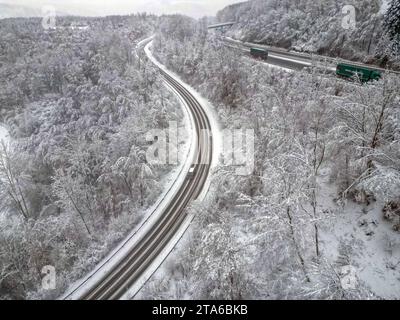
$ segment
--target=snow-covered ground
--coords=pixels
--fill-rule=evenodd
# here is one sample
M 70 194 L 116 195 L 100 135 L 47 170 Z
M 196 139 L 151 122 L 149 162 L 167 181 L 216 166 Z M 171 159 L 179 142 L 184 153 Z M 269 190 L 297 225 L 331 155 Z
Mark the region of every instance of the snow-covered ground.
M 379 13 L 383 14 L 387 14 L 386 13 L 389 7 L 390 1 L 391 0 L 382 0 L 382 5 L 380 9 Z
M 321 231 L 321 242 L 324 255 L 329 259 L 332 264 L 339 264 L 350 265 L 355 268 L 357 279 L 365 284 L 376 295 L 385 299 L 400 299 L 400 243 L 399 234 L 393 230 L 391 224 L 384 220 L 382 210 L 383 204 L 375 201 L 366 207 L 350 201 L 343 206 L 339 206 L 332 200 L 337 196 L 336 188 L 328 182 L 329 176 L 329 170 L 323 170 L 319 182 L 321 189 L 319 197 L 319 210 L 329 210 L 334 213 L 329 221 L 324 222 Z
M 9 135 L 8 131 L 5 127 L 0 124 L 0 142 L 2 142 L 2 141 L 6 143 L 8 143 L 9 139 Z

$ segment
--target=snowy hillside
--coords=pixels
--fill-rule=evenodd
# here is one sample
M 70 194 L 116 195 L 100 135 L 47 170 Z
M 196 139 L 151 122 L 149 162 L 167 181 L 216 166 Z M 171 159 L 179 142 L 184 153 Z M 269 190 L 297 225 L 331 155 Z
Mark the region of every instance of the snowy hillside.
M 322 2 L 310 0 L 301 1 L 283 0 L 253 0 L 227 7 L 218 13 L 218 21 L 235 21 L 239 22 L 227 34 L 239 40 L 267 44 L 300 51 L 310 52 L 359 61 L 382 64 L 386 62 L 381 53 L 385 40 L 382 28 L 383 14 L 387 6 L 387 2 L 366 0 L 327 0 Z M 355 28 L 347 27 L 346 14 L 342 12 L 347 4 L 355 7 Z

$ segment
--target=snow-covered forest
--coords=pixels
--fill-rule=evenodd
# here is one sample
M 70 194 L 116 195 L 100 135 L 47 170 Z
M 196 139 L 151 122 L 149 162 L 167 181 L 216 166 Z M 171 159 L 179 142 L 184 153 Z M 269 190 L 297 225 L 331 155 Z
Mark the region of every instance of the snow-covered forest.
M 394 0 L 388 15 L 383 9 L 384 0 L 252 0 L 226 7 L 213 18 L 194 19 L 180 14 L 159 16 L 144 14 L 96 18 L 57 17 L 57 27 L 45 29 L 40 18 L 0 19 L 0 143 L 0 187 L 0 299 L 56 299 L 81 280 L 129 234 L 148 219 L 149 210 L 165 192 L 175 165 L 152 163 L 145 157 L 149 146 L 148 133 L 154 129 L 167 129 L 171 121 L 185 127 L 194 116 L 183 112 L 184 99 L 178 99 L 179 90 L 166 84 L 143 50 L 136 49 L 139 42 L 154 34 L 152 44 L 146 47 L 158 61 L 195 89 L 207 102 L 204 118 L 213 113 L 220 130 L 254 130 L 254 167 L 248 175 L 237 175 L 237 166 L 225 163 L 222 154 L 217 166 L 211 168 L 205 190 L 200 190 L 193 177 L 198 169 L 187 160 L 188 173 L 181 177 L 190 192 L 209 190 L 204 201 L 188 197 L 188 207 L 178 215 L 194 217 L 176 246 L 167 253 L 135 298 L 140 299 L 400 299 L 400 73 L 382 71 L 382 78 L 365 83 L 337 77 L 333 71 L 310 65 L 300 71 L 269 64 L 226 44 L 225 37 L 298 51 L 357 61 L 400 70 L 400 0 Z M 50 291 L 42 286 L 43 266 L 53 266 L 57 272 L 57 287 Z M 353 5 L 356 9 L 355 27 L 348 29 L 341 27 L 344 5 Z M 208 30 L 210 23 L 236 21 L 230 29 Z M 184 145 L 192 137 L 185 131 L 178 141 Z M 197 94 L 181 89 L 189 100 L 196 100 Z M 215 143 L 221 133 L 213 133 L 207 138 Z M 175 204 L 164 210 L 170 212 L 181 208 Z M 137 250 L 141 260 L 149 259 L 142 251 Z M 170 198 L 182 200 L 183 196 L 177 194 Z M 170 229 L 161 224 L 157 229 Z
M 146 210 L 160 194 L 163 186 L 162 177 L 171 170 L 170 166 L 147 163 L 144 153 L 148 145 L 144 135 L 151 129 L 168 127 L 169 121 L 181 121 L 183 115 L 177 100 L 165 89 L 152 66 L 144 60 L 139 60 L 135 52 L 135 42 L 152 33 L 157 17 L 144 15 L 88 19 L 72 18 L 58 18 L 57 29 L 44 31 L 40 19 L 10 19 L 0 21 L 0 120 L 9 130 L 13 141 L 10 147 L 3 146 L 0 161 L 1 216 L 0 221 L 0 298 L 54 298 L 78 278 L 83 276 L 129 232 L 141 221 Z M 41 290 L 42 266 L 53 265 L 57 271 L 57 290 L 45 291 Z
M 228 35 L 243 41 L 262 43 L 285 48 L 343 58 L 361 62 L 374 63 L 379 65 L 400 68 L 399 56 L 387 51 L 390 40 L 384 31 L 384 16 L 383 5 L 388 2 L 384 0 L 321 0 L 317 1 L 309 0 L 252 0 L 226 7 L 217 16 L 220 21 L 235 21 L 239 22 L 228 32 Z M 341 27 L 347 12 L 342 13 L 342 9 L 346 6 L 353 6 L 355 10 L 355 26 L 348 29 Z
M 287 72 L 244 57 L 231 48 L 226 47 L 218 34 L 206 32 L 206 20 L 197 22 L 181 15 L 162 19 L 154 44 L 154 54 L 213 103 L 225 129 L 254 128 L 256 140 L 255 168 L 251 176 L 237 176 L 233 167 L 223 166 L 214 174 L 212 199 L 210 203 L 195 207 L 196 217 L 192 230 L 176 253 L 169 259 L 160 274 L 146 286 L 140 298 L 249 299 L 321 298 L 325 299 L 400 298 L 400 289 L 398 276 L 400 245 L 399 233 L 400 151 L 400 77 L 387 74 L 381 81 L 363 85 L 346 82 L 331 75 L 323 75 L 311 69 L 303 72 Z M 351 266 L 359 269 L 357 286 L 345 291 L 341 283 L 342 271 Z

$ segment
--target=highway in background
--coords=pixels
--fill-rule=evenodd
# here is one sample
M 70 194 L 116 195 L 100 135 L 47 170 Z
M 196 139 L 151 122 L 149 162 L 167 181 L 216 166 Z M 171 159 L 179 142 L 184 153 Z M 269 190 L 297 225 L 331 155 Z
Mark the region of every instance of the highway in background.
M 384 72 L 396 73 L 400 75 L 400 72 L 384 69 L 373 65 L 369 65 L 337 58 L 328 57 L 315 54 L 302 53 L 291 51 L 284 49 L 265 45 L 239 41 L 225 36 L 223 39 L 226 45 L 232 48 L 239 50 L 244 53 L 250 55 L 250 48 L 261 48 L 267 50 L 269 54 L 268 58 L 265 63 L 273 65 L 292 70 L 301 70 L 308 67 L 317 67 L 328 73 L 335 73 L 337 64 L 342 63 L 378 70 Z

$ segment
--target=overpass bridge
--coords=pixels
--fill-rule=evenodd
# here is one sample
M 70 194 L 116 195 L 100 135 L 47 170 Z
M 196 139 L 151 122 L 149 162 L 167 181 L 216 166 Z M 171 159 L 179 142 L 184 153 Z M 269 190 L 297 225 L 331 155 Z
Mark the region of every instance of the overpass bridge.
M 208 26 L 208 29 L 223 29 L 229 27 L 230 27 L 236 23 L 237 22 L 230 21 L 232 22 L 224 22 L 211 25 Z

